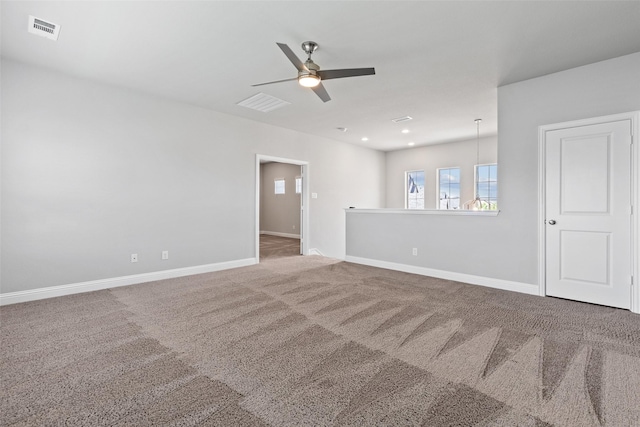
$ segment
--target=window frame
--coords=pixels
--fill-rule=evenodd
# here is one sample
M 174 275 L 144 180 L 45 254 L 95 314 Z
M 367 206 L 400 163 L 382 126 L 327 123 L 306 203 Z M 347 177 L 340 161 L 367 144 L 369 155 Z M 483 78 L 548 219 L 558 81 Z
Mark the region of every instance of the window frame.
M 461 210 L 463 205 L 462 198 L 462 191 L 461 184 L 462 180 L 461 173 L 461 167 L 457 166 L 448 167 L 436 168 L 436 210 Z M 440 176 L 442 170 L 458 170 L 458 183 L 457 181 L 458 189 L 458 208 L 441 208 L 440 187 Z
M 426 202 L 425 198 L 426 174 L 424 169 L 417 169 L 413 170 L 409 170 L 405 171 L 404 176 L 404 209 L 417 210 L 425 209 L 425 202 Z M 423 180 L 422 193 L 422 208 L 409 208 L 409 190 L 408 186 L 409 174 L 412 173 L 422 173 Z
M 295 179 L 295 194 L 302 194 L 302 176 L 296 176 Z
M 282 195 L 286 194 L 286 182 L 285 178 L 274 178 L 274 194 L 277 195 Z M 278 186 L 278 182 L 282 182 L 282 192 L 278 192 L 279 187 Z
M 494 163 L 490 163 L 478 164 L 474 165 L 474 200 L 478 195 L 478 185 L 479 175 L 478 168 L 484 166 L 495 166 L 496 170 L 496 177 L 495 181 L 491 181 L 491 175 L 489 171 L 489 183 L 495 182 L 496 186 L 496 196 L 492 199 L 496 201 L 493 208 L 491 206 L 491 202 L 492 198 L 489 197 L 487 201 L 488 206 L 481 209 L 484 210 L 491 211 L 498 210 L 498 177 L 497 179 L 498 171 L 498 163 L 496 162 Z M 489 189 L 489 195 L 491 197 L 491 192 Z

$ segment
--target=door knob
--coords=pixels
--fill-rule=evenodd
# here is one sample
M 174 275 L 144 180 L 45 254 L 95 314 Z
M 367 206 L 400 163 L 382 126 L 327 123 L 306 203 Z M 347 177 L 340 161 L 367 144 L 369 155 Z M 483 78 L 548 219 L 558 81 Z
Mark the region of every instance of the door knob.
M 549 224 L 551 225 L 555 225 L 556 223 L 556 221 L 554 220 L 549 220 Z

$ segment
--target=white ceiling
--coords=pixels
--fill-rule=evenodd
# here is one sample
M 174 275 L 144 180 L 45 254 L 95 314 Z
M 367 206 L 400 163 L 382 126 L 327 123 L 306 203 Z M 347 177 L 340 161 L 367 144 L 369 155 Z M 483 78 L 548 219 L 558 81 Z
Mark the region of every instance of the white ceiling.
M 487 136 L 497 132 L 497 90 L 498 86 L 640 51 L 640 1 L 591 1 L 573 2 L 551 1 L 387 1 L 190 1 L 85 1 L 2 1 L 2 57 L 57 70 L 82 78 L 95 80 L 310 134 L 384 150 L 404 149 L 411 140 L 420 145 L 475 138 L 475 118 L 482 118 L 481 134 Z M 300 44 L 306 40 L 316 41 L 321 47 L 312 57 L 323 69 L 375 67 L 377 75 L 326 81 L 324 85 L 333 99 L 325 104 L 312 92 L 293 81 L 254 88 L 252 84 L 294 77 L 297 71 L 275 44 L 282 41 L 304 60 Z M 268 113 L 250 110 L 235 104 L 262 91 L 292 104 Z M 26 32 L 29 14 L 61 25 L 59 40 L 55 42 Z M 414 120 L 401 124 L 392 123 L 391 119 L 409 114 Z M 340 132 L 337 127 L 348 127 L 348 132 Z M 410 134 L 401 134 L 402 128 L 410 129 Z

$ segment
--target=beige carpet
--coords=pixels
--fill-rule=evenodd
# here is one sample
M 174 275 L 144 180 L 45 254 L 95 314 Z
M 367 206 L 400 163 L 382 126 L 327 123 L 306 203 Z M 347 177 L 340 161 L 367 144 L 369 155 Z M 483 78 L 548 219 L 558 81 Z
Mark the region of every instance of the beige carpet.
M 269 259 L 293 256 L 300 256 L 300 239 L 290 238 L 261 234 L 259 242 L 260 244 L 260 261 Z
M 271 259 L 251 267 L 3 307 L 0 311 L 2 345 L 0 407 L 1 425 L 55 425 L 352 426 L 386 425 L 391 426 L 640 426 L 640 316 L 625 311 L 549 298 L 541 298 L 368 267 L 312 256 Z

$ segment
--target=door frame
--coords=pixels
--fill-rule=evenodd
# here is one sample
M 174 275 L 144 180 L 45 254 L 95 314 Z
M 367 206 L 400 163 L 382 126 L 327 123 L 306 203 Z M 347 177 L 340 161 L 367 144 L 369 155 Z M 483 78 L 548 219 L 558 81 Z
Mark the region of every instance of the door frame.
M 640 176 L 639 172 L 640 160 L 640 150 L 637 146 L 638 138 L 640 134 L 640 111 L 631 112 L 545 125 L 538 126 L 538 195 L 539 199 L 538 208 L 538 246 L 539 296 L 546 296 L 546 228 L 545 224 L 546 208 L 546 148 L 547 132 L 575 127 L 599 124 L 616 121 L 631 120 L 632 143 L 630 148 L 631 176 L 631 202 L 633 207 L 631 223 L 631 235 L 632 270 L 633 282 L 631 288 L 631 311 L 640 314 L 640 278 L 639 273 L 640 263 L 639 259 L 640 251 L 640 217 L 638 213 L 640 198 Z
M 255 173 L 256 177 L 255 196 L 255 254 L 256 262 L 259 263 L 260 251 L 260 195 L 261 185 L 260 168 L 261 162 L 265 161 L 289 164 L 297 165 L 301 166 L 302 185 L 301 202 L 301 219 L 300 234 L 302 255 L 309 255 L 309 187 L 309 162 L 300 160 L 284 158 L 260 154 L 256 154 L 256 169 Z

